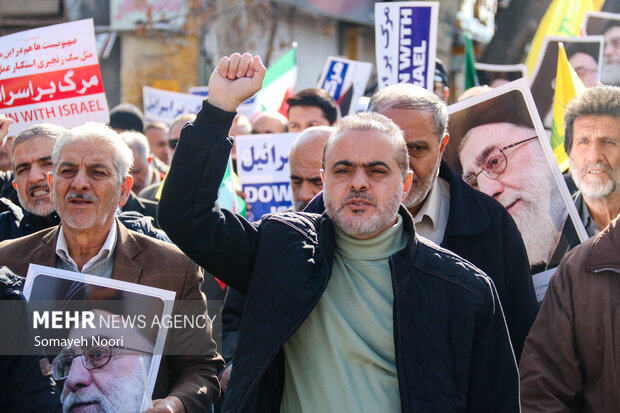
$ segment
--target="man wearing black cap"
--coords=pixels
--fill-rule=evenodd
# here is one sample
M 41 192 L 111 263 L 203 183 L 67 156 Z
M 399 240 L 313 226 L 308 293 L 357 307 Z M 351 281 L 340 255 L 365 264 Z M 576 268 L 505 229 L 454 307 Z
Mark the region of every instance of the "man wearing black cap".
M 140 109 L 131 103 L 122 103 L 113 108 L 110 112 L 110 119 L 109 126 L 118 133 L 126 131 L 137 131 L 142 133 L 144 128 L 144 115 Z

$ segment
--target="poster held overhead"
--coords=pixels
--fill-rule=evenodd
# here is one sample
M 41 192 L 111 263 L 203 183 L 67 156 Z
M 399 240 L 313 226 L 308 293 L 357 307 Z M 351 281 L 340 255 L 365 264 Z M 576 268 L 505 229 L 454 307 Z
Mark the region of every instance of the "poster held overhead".
M 397 83 L 412 83 L 432 91 L 433 89 L 436 49 L 439 2 L 397 2 L 393 3 L 375 3 L 375 21 L 378 88 L 382 89 L 389 85 Z
M 331 56 L 327 60 L 322 74 L 317 87 L 326 90 L 339 105 L 343 116 L 355 113 L 358 100 L 364 93 L 367 83 L 369 79 L 372 67 L 371 63 L 357 61 Z
M 57 124 L 66 127 L 78 126 L 88 121 L 109 122 L 108 106 L 99 65 L 92 18 L 29 30 L 0 37 L 0 112 L 13 120 L 8 135 L 14 135 L 29 126 L 44 122 Z

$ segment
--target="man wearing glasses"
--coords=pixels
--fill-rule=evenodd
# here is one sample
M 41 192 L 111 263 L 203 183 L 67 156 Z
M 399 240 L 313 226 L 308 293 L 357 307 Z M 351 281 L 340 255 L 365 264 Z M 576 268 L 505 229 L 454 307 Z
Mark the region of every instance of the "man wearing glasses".
M 535 130 L 529 127 L 506 122 L 484 124 L 471 128 L 461 140 L 458 152 L 463 169 L 463 178 L 470 186 L 479 190 L 494 198 L 504 206 L 514 219 L 521 233 L 528 253 L 528 257 L 534 273 L 557 265 L 574 237 L 562 238 L 564 227 L 569 212 L 561 201 L 559 189 L 554 181 Z
M 153 343 L 136 329 L 111 329 L 94 331 L 90 329 L 72 328 L 68 338 L 72 342 L 84 342 L 88 345 L 65 347 L 52 361 L 52 376 L 57 381 L 64 380 L 61 398 L 64 411 L 96 411 L 104 413 L 127 412 L 139 412 L 145 393 L 145 385 L 141 371 L 140 361 L 141 357 L 145 370 L 148 371 L 154 347 Z M 107 316 L 112 314 L 102 310 L 93 310 L 98 315 Z

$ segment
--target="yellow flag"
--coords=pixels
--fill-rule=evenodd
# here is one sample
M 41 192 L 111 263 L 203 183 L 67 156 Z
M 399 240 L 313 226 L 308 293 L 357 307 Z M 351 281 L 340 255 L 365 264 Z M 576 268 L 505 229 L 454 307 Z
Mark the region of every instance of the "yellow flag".
M 553 109 L 553 117 L 551 143 L 555 157 L 559 165 L 562 172 L 564 172 L 568 169 L 569 165 L 568 157 L 564 148 L 564 134 L 565 130 L 564 119 L 565 108 L 573 98 L 583 93 L 586 89 L 583 83 L 569 62 L 562 42 L 559 42 L 559 48 L 556 81 Z
M 545 36 L 562 36 L 571 37 L 580 35 L 580 28 L 586 11 L 600 11 L 604 3 L 604 0 L 553 0 L 546 12 L 534 36 L 526 62 L 528 73 L 532 73 L 540 52 L 541 47 Z

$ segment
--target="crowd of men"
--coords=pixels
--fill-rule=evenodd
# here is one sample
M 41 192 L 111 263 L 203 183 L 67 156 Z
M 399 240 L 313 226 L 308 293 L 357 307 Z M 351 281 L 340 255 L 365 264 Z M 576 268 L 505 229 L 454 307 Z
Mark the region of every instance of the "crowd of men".
M 221 412 L 433 412 L 456 411 L 489 412 L 614 412 L 620 410 L 618 337 L 620 298 L 620 87 L 593 86 L 567 106 L 565 146 L 575 187 L 574 202 L 591 239 L 577 246 L 561 243 L 568 212 L 549 205 L 558 188 L 535 184 L 548 171 L 536 131 L 509 122 L 478 125 L 466 132 L 457 150 L 464 174 L 458 175 L 442 157 L 449 141 L 446 76 L 439 72 L 434 93 L 410 84 L 391 85 L 373 94 L 366 111 L 341 118 L 335 101 L 324 90 L 307 88 L 288 100 L 288 116 L 265 112 L 249 120 L 236 115 L 237 106 L 260 90 L 266 70 L 258 56 L 234 54 L 221 59 L 209 80 L 209 96 L 198 113 L 180 115 L 172 124 L 146 123 L 139 109 L 126 103 L 112 110 L 109 125 L 90 123 L 69 129 L 49 124 L 32 125 L 10 138 L 10 160 L 2 177 L 0 208 L 0 275 L 2 300 L 18 298 L 30 263 L 174 291 L 178 303 L 188 299 L 202 303 L 195 313 L 206 312 L 206 299 L 220 299 L 224 283 L 228 289 L 221 312 L 222 332 L 206 329 L 173 330 L 169 341 L 192 343 L 199 353 L 163 355 L 149 412 L 206 412 L 214 407 Z M 10 411 L 140 411 L 144 378 L 136 373 L 139 354 L 153 352 L 153 343 L 146 339 L 140 350 L 76 348 L 45 356 L 1 356 L 2 399 Z M 299 132 L 288 154 L 293 208 L 252 222 L 218 205 L 218 192 L 234 142 L 235 133 L 280 133 Z M 554 257 L 560 263 L 539 309 L 531 278 L 536 266 L 548 267 Z M 0 114 L 0 138 L 7 142 L 10 120 Z

